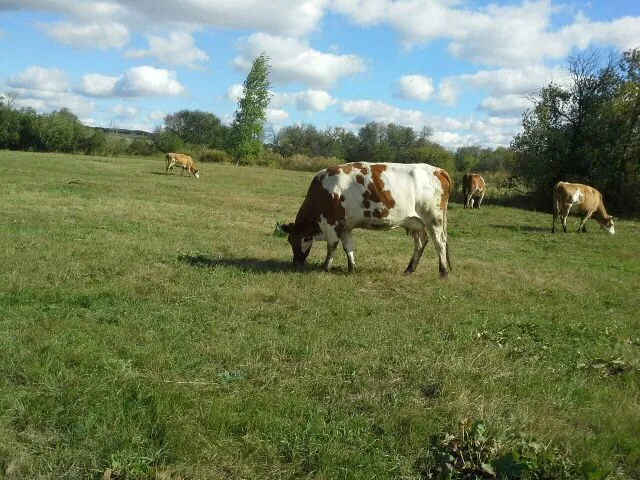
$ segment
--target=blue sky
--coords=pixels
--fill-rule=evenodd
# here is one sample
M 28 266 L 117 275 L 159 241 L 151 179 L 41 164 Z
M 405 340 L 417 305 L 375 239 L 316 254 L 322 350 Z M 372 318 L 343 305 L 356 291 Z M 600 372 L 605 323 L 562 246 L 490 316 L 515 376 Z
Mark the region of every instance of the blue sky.
M 227 122 L 232 118 L 240 88 L 254 58 L 263 51 L 271 58 L 273 95 L 267 121 L 276 128 L 302 122 L 322 127 L 338 126 L 356 129 L 371 120 L 433 128 L 433 139 L 450 148 L 475 144 L 492 147 L 508 144 L 521 127 L 521 114 L 529 105 L 525 94 L 532 93 L 551 81 L 562 82 L 567 55 L 591 47 L 621 51 L 640 46 L 640 2 L 627 0 L 562 2 L 553 0 L 510 1 L 420 0 L 174 0 L 165 3 L 152 0 L 0 0 L 0 93 L 17 95 L 17 103 L 44 112 L 67 106 L 86 124 L 150 130 L 161 124 L 164 115 L 184 108 L 211 111 Z

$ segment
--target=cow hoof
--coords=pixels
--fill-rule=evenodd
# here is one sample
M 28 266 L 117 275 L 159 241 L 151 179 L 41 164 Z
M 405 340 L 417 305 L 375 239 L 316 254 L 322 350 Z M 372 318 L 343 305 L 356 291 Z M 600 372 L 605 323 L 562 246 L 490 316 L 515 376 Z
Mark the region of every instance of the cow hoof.
M 406 276 L 410 275 L 414 273 L 414 270 L 408 268 L 408 269 L 405 270 L 403 274 Z

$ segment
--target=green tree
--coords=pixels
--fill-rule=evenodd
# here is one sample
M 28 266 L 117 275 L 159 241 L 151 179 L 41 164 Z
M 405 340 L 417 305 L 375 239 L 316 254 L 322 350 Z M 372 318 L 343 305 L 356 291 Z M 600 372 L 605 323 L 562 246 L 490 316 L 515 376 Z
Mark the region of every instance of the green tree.
M 218 117 L 211 113 L 197 110 L 193 111 L 189 110 L 182 110 L 166 116 L 164 122 L 166 131 L 180 137 L 184 143 L 196 145 L 201 145 L 218 149 L 223 147 L 225 142 L 227 127 L 223 125 Z
M 255 59 L 251 69 L 243 84 L 243 92 L 238 102 L 238 106 L 231 127 L 228 146 L 229 150 L 236 159 L 238 163 L 243 159 L 260 154 L 263 148 L 264 123 L 266 119 L 266 112 L 270 99 L 269 89 L 270 85 L 269 74 L 270 76 L 269 58 L 263 53 Z
M 523 116 L 523 130 L 512 142 L 516 172 L 531 185 L 548 207 L 552 187 L 559 180 L 587 183 L 602 191 L 611 210 L 637 212 L 640 208 L 640 49 L 627 51 L 617 58 L 610 56 L 606 62 L 601 62 L 599 56 L 591 52 L 572 56 L 568 62 L 569 83 L 565 85 L 550 84 L 542 89 L 532 110 Z

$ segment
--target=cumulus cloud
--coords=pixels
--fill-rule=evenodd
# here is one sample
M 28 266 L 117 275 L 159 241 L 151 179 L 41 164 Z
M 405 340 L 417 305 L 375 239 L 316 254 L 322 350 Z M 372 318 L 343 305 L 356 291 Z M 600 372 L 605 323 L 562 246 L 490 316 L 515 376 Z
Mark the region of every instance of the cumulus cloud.
M 447 77 L 441 80 L 438 90 L 438 99 L 448 105 L 455 105 L 462 94 L 467 91 L 478 90 L 489 93 L 488 97 L 483 100 L 478 108 L 488 111 L 492 114 L 518 114 L 532 105 L 526 98 L 552 81 L 562 85 L 568 81 L 568 76 L 562 68 L 557 66 L 552 68 L 541 65 L 533 65 L 518 69 L 481 70 L 472 74 L 465 74 Z
M 419 75 L 407 75 L 401 77 L 395 84 L 395 89 L 394 96 L 400 98 L 408 100 L 416 100 L 427 101 L 432 97 L 434 90 L 433 82 L 431 78 Z
M 330 87 L 343 77 L 352 75 L 362 72 L 366 69 L 364 60 L 356 55 L 343 55 L 321 52 L 310 47 L 306 41 L 291 37 L 282 37 L 261 33 L 256 33 L 242 39 L 238 43 L 240 54 L 233 60 L 236 67 L 245 72 L 249 71 L 255 58 L 263 52 L 270 57 L 271 73 L 271 78 L 274 83 L 286 83 L 299 82 L 315 88 L 326 88 Z
M 506 117 L 489 116 L 482 118 L 477 118 L 473 116 L 465 116 L 457 117 L 428 115 L 418 110 L 402 109 L 384 102 L 368 100 L 350 100 L 342 103 L 341 108 L 341 114 L 350 117 L 350 124 L 356 127 L 374 121 L 410 126 L 418 130 L 426 126 L 433 130 L 433 140 L 448 148 L 454 149 L 465 145 L 479 145 L 489 147 L 494 147 L 508 145 L 515 134 L 521 130 L 521 119 L 517 117 Z
M 304 91 L 293 93 L 284 93 L 272 92 L 271 105 L 275 107 L 281 107 L 289 104 L 295 106 L 297 110 L 306 111 L 324 111 L 330 106 L 338 102 L 329 93 L 323 90 L 308 89 Z
M 325 111 L 329 106 L 337 103 L 337 100 L 324 90 L 308 89 L 304 91 L 292 93 L 277 92 L 271 91 L 270 107 L 276 109 L 289 105 L 295 106 L 297 110 L 306 111 Z M 226 98 L 236 104 L 243 93 L 243 85 L 237 84 L 233 84 L 227 90 Z
M 202 68 L 200 64 L 208 61 L 209 57 L 205 52 L 196 47 L 192 34 L 174 31 L 170 33 L 168 38 L 152 35 L 148 36 L 149 49 L 131 50 L 125 52 L 125 57 L 137 59 L 148 57 L 156 57 L 162 62 L 171 65 L 184 65 L 192 69 Z
M 239 84 L 235 84 L 230 86 L 227 90 L 227 99 L 228 99 L 233 102 L 236 103 L 238 102 L 243 93 L 243 85 Z
M 8 10 L 31 9 L 65 14 L 74 18 L 83 19 L 120 21 L 130 26 L 148 28 L 162 24 L 185 24 L 201 27 L 214 27 L 227 29 L 254 30 L 294 36 L 304 36 L 315 30 L 323 15 L 329 0 L 303 0 L 295 2 L 288 0 L 272 0 L 268 2 L 261 0 L 219 0 L 213 1 L 191 0 L 173 0 L 169 2 L 158 2 L 146 0 L 3 0 L 0 4 L 0 10 Z
M 111 108 L 111 112 L 115 114 L 118 118 L 132 118 L 138 116 L 138 111 L 135 107 L 131 106 L 126 106 L 121 104 L 117 104 Z
M 184 86 L 178 82 L 175 71 L 160 69 L 148 66 L 138 66 L 129 69 L 119 76 L 107 76 L 99 74 L 88 74 L 83 76 L 82 85 L 77 92 L 94 97 L 132 97 L 155 96 L 174 96 L 183 94 L 187 91 Z
M 95 23 L 84 24 L 64 23 L 44 24 L 39 22 L 38 27 L 44 31 L 47 35 L 61 43 L 86 48 L 96 48 L 104 50 L 112 48 L 119 48 L 125 45 L 129 42 L 129 33 L 127 27 L 120 23 L 114 22 L 101 24 Z
M 19 89 L 38 90 L 48 92 L 66 92 L 69 88 L 69 80 L 66 72 L 56 68 L 46 68 L 38 66 L 32 66 L 27 68 L 24 72 L 9 77 L 7 82 L 9 86 Z
M 360 25 L 387 24 L 399 32 L 405 44 L 410 46 L 440 39 L 449 41 L 448 50 L 451 54 L 480 64 L 515 67 L 541 62 L 547 59 L 561 59 L 574 48 L 584 48 L 593 43 L 601 43 L 624 49 L 640 45 L 640 16 L 623 18 L 607 22 L 593 22 L 582 13 L 575 16 L 571 23 L 560 28 L 555 27 L 553 17 L 561 11 L 562 7 L 554 6 L 551 0 L 525 1 L 516 5 L 502 5 L 495 3 L 475 8 L 467 2 L 447 0 L 334 0 L 332 6 L 334 10 L 347 16 L 354 22 Z
M 62 70 L 54 68 L 46 68 L 38 66 L 31 66 L 21 73 L 11 76 L 7 80 L 7 85 L 11 87 L 17 96 L 16 103 L 23 107 L 30 107 L 40 112 L 47 112 L 64 108 L 68 108 L 79 116 L 86 116 L 95 110 L 95 103 L 87 100 L 78 95 L 72 94 L 68 75 Z
M 281 123 L 287 119 L 288 119 L 289 115 L 287 112 L 281 109 L 267 109 L 266 115 L 266 119 L 267 123 L 272 124 L 277 124 Z

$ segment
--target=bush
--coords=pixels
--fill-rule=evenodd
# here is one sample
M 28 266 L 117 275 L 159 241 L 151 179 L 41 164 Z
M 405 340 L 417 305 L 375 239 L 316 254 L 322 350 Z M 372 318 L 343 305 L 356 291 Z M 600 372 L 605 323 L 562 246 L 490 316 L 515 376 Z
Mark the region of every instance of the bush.
M 303 171 L 316 172 L 327 167 L 344 163 L 342 160 L 336 157 L 310 156 L 297 154 L 286 158 L 282 157 L 280 161 L 279 167 L 285 169 Z
M 141 138 L 134 138 L 127 148 L 127 153 L 131 155 L 140 155 L 149 156 L 155 153 L 155 148 L 151 141 Z
M 198 162 L 207 163 L 217 163 L 222 164 L 227 163 L 231 163 L 233 159 L 225 152 L 221 150 L 211 149 L 203 149 L 194 155 Z
M 128 145 L 127 139 L 116 135 L 107 135 L 106 138 L 105 154 L 111 155 L 115 157 L 126 153 Z

